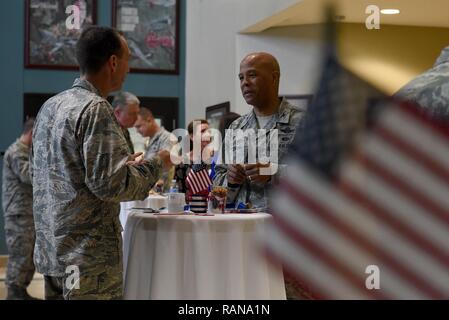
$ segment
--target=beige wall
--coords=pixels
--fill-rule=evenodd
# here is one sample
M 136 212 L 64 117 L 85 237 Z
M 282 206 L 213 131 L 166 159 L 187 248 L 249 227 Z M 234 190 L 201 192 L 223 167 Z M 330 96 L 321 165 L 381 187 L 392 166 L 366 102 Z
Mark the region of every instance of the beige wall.
M 187 39 L 186 50 L 186 85 L 185 89 L 186 101 L 186 123 L 196 118 L 203 118 L 205 114 L 205 107 L 227 101 L 231 101 L 231 106 L 234 111 L 236 107 L 235 96 L 235 84 L 237 80 L 237 67 L 240 60 L 236 61 L 236 37 L 240 31 L 257 22 L 285 9 L 298 1 L 295 0 L 187 0 L 187 26 L 186 35 Z
M 449 45 L 449 29 L 445 28 L 412 27 L 406 26 L 381 26 L 381 30 L 367 30 L 364 24 L 348 24 L 338 24 L 338 37 L 337 41 L 340 61 L 350 70 L 389 95 L 394 93 L 405 84 L 419 74 L 432 67 L 436 59 L 444 47 Z M 267 51 L 273 53 L 280 61 L 282 72 L 280 94 L 304 94 L 313 93 L 318 77 L 321 73 L 323 29 L 324 24 L 291 27 L 285 27 L 273 28 L 260 33 L 252 34 L 238 35 L 236 39 L 236 69 L 241 58 L 247 53 L 253 51 Z M 241 113 L 249 109 L 241 96 L 237 81 L 235 81 L 235 111 Z
M 338 46 L 341 62 L 349 69 L 388 94 L 392 94 L 417 75 L 432 67 L 441 50 L 449 44 L 449 29 L 443 28 L 410 27 L 394 26 L 381 26 L 381 30 L 367 30 L 363 24 L 340 24 L 339 29 Z
M 234 82 L 235 86 L 235 104 L 234 111 L 240 114 L 246 113 L 252 108 L 247 105 L 242 96 L 240 88 L 240 84 L 237 76 L 240 62 L 248 53 L 264 51 L 273 54 L 278 60 L 281 68 L 280 91 L 280 95 L 296 95 L 313 94 L 315 90 L 321 74 L 323 51 L 322 33 L 323 29 L 322 25 L 308 25 L 310 26 L 273 28 L 263 32 L 249 35 L 245 34 L 238 35 L 236 39 L 236 53 L 235 60 L 236 62 Z
M 280 60 L 282 72 L 280 94 L 304 94 L 313 93 L 321 72 L 322 44 L 323 24 L 273 28 L 254 34 L 239 34 L 239 32 L 265 14 L 270 15 L 296 1 L 290 0 L 275 1 L 269 0 L 216 0 L 212 1 L 198 0 L 188 0 L 187 5 L 187 48 L 186 65 L 186 123 L 195 118 L 204 117 L 205 107 L 230 100 L 232 110 L 243 114 L 250 109 L 241 96 L 237 77 L 239 64 L 244 55 L 253 51 L 267 51 L 273 53 Z M 364 24 L 348 24 L 339 24 L 339 50 L 342 63 L 354 72 L 388 94 L 392 94 L 414 77 L 432 66 L 442 48 L 449 44 L 449 29 L 382 25 L 380 30 L 367 30 Z M 256 12 L 253 5 L 256 1 L 259 5 Z

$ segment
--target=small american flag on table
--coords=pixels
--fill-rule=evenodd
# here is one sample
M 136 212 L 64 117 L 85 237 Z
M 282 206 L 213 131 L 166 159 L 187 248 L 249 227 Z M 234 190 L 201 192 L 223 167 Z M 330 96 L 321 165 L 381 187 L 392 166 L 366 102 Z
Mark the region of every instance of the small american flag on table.
M 208 191 L 210 186 L 212 185 L 212 181 L 208 173 L 206 164 L 193 164 L 188 174 L 186 181 L 187 186 L 193 194 L 197 194 L 201 192 Z

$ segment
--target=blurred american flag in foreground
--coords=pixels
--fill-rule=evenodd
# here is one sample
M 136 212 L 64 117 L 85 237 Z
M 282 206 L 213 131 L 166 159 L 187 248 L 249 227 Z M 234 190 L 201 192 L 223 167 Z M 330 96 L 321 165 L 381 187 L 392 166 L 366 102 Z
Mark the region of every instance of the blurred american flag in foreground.
M 279 187 L 273 191 L 271 206 L 275 222 L 268 230 L 268 236 L 265 241 L 265 249 L 270 258 L 283 264 L 285 271 L 311 292 L 314 297 L 324 299 L 449 299 L 449 132 L 448 127 L 424 114 L 422 110 L 397 101 L 382 99 L 369 100 L 368 97 L 381 97 L 370 86 L 340 66 L 336 58 L 332 55 L 326 63 L 318 92 L 300 128 L 289 156 L 288 170 Z M 366 272 L 368 266 L 378 266 L 379 289 L 368 289 L 366 283 L 371 274 Z

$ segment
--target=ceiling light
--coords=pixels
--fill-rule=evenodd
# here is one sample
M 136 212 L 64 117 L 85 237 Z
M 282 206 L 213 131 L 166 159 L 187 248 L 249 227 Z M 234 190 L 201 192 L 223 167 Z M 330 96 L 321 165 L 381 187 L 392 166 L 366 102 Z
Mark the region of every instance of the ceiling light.
M 383 14 L 390 15 L 399 14 L 400 12 L 400 10 L 396 9 L 382 9 L 381 12 Z

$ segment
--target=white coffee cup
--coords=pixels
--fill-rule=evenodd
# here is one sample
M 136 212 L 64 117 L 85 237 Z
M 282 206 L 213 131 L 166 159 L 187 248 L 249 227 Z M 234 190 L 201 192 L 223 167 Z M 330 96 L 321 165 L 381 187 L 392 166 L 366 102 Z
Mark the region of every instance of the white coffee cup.
M 167 203 L 168 213 L 180 213 L 184 212 L 185 200 L 185 194 L 183 193 L 169 193 L 168 196 Z

